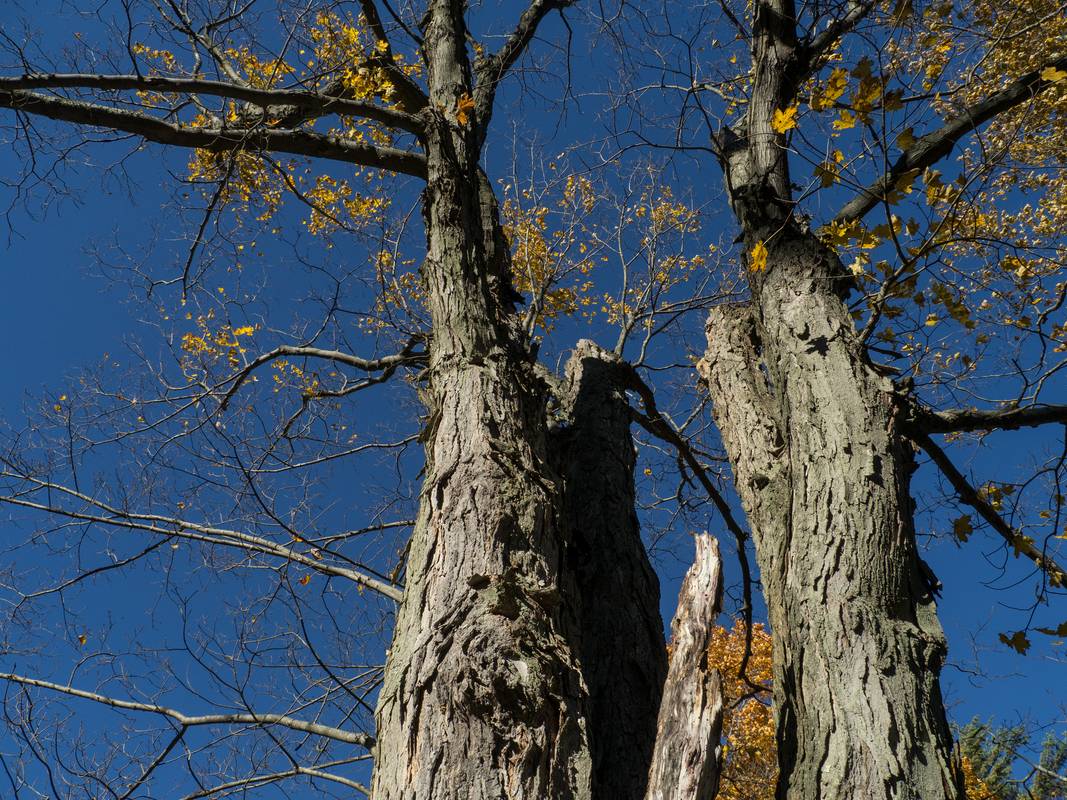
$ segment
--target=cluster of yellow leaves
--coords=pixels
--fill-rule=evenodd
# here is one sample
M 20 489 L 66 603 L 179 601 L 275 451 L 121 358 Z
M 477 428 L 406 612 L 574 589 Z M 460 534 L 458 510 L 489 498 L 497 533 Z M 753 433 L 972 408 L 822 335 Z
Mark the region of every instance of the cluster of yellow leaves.
M 272 362 L 271 366 L 273 370 L 274 392 L 277 393 L 286 387 L 298 389 L 305 397 L 315 397 L 321 390 L 321 385 L 318 373 L 309 372 L 285 359 L 279 359 Z
M 633 226 L 634 234 L 641 234 L 628 268 L 629 274 L 625 293 L 620 296 L 604 293 L 601 309 L 609 324 L 617 324 L 645 315 L 646 324 L 651 327 L 653 318 L 648 314 L 672 289 L 684 285 L 695 271 L 704 269 L 708 259 L 701 253 L 690 254 L 687 246 L 689 236 L 701 230 L 700 214 L 687 204 L 675 199 L 669 187 L 659 186 L 644 191 L 636 205 L 624 219 L 623 224 Z M 709 246 L 709 255 L 715 251 L 715 246 Z
M 305 193 L 305 197 L 314 206 L 311 215 L 305 222 L 308 231 L 314 234 L 328 232 L 341 225 L 345 216 L 349 220 L 358 220 L 363 224 L 378 220 L 390 206 L 390 198 L 380 195 L 366 195 L 355 192 L 347 180 L 339 181 L 327 175 L 321 175 L 317 177 L 315 185 Z
M 309 32 L 315 49 L 307 63 L 308 69 L 314 69 L 316 75 L 340 79 L 349 98 L 363 100 L 380 99 L 390 103 L 394 98 L 395 88 L 382 67 L 382 59 L 388 57 L 408 75 L 413 77 L 420 73 L 419 64 L 406 64 L 402 54 L 388 52 L 388 43 L 375 40 L 367 30 L 366 23 L 362 15 L 355 19 L 332 12 L 322 11 L 316 15 L 315 24 Z
M 591 181 L 582 176 L 571 175 L 565 180 L 560 198 L 550 206 L 543 199 L 535 199 L 531 191 L 525 190 L 505 200 L 502 209 L 504 234 L 511 248 L 512 279 L 516 290 L 531 297 L 537 308 L 536 324 L 546 330 L 551 330 L 557 317 L 581 312 L 588 317 L 595 300 L 591 292 L 594 283 L 589 277 L 595 265 L 593 254 L 595 237 L 585 223 L 600 199 Z
M 870 58 L 863 57 L 851 70 L 841 66 L 832 67 L 825 80 L 812 79 L 806 87 L 809 107 L 816 112 L 838 108 L 838 117 L 832 123 L 832 130 L 839 131 L 850 129 L 858 123 L 868 123 L 874 110 L 894 111 L 903 107 L 901 90 L 885 90 L 891 73 L 885 71 L 875 76 Z M 792 120 L 781 118 L 782 125 L 795 126 L 795 112 Z M 846 102 L 842 100 L 851 84 L 853 88 Z M 772 119 L 772 126 L 778 131 L 778 127 Z M 840 59 L 840 54 L 834 54 L 833 59 Z
M 969 800 L 999 800 L 985 782 L 984 782 L 974 773 L 973 763 L 964 755 L 961 760 L 965 784 L 965 797 Z
M 707 668 L 719 670 L 723 683 L 724 720 L 723 731 L 722 770 L 718 800 L 773 800 L 778 773 L 774 723 L 770 699 L 772 683 L 772 643 L 770 635 L 761 624 L 753 624 L 750 655 L 746 671 L 750 681 L 767 689 L 757 692 L 738 677 L 745 646 L 745 625 L 738 619 L 730 630 L 716 625 L 708 652 Z M 973 764 L 963 757 L 963 770 L 968 800 L 998 800 L 986 784 L 974 774 Z
M 1035 72 L 1052 85 L 1042 90 L 1039 103 L 1026 103 L 989 121 L 979 142 L 965 150 L 959 162 L 960 177 L 948 184 L 935 174 L 926 180 L 925 196 L 936 226 L 941 264 L 968 278 L 959 280 L 955 292 L 959 303 L 952 317 L 973 333 L 979 345 L 999 328 L 1016 341 L 1023 334 L 1041 331 L 1055 352 L 1067 352 L 1067 317 L 1057 312 L 1067 280 L 1062 274 L 1067 252 L 1067 73 L 1044 65 L 1051 56 L 1063 53 L 1063 42 L 1067 40 L 1067 18 L 1056 0 L 1025 0 L 1010 13 L 1003 13 L 993 4 L 970 4 L 951 13 L 940 5 L 938 14 L 925 14 L 919 40 L 928 47 L 922 58 L 939 60 L 950 38 L 958 49 L 966 42 L 979 57 L 978 68 L 958 71 L 960 81 L 945 84 L 950 91 L 936 105 L 944 117 L 957 113 L 960 105 L 977 103 L 1021 76 Z M 960 313 L 965 303 L 970 313 Z
M 196 330 L 182 335 L 180 342 L 181 349 L 186 355 L 183 365 L 187 373 L 203 368 L 223 358 L 230 367 L 236 367 L 243 363 L 242 355 L 247 351 L 240 341 L 255 334 L 255 326 L 248 325 L 233 327 L 229 325 L 214 326 L 213 322 L 215 315 L 213 310 L 209 310 L 206 314 L 198 315 L 195 319 Z
M 368 331 L 381 330 L 389 327 L 395 314 L 401 313 L 410 318 L 416 318 L 420 316 L 425 304 L 426 293 L 418 273 L 413 269 L 415 261 L 404 259 L 398 261 L 392 250 L 380 250 L 375 259 L 375 274 L 380 289 L 375 302 L 375 316 L 366 320 L 363 326 Z
M 770 700 L 770 690 L 772 679 L 772 652 L 771 637 L 760 623 L 752 626 L 751 652 L 746 671 L 749 680 L 767 689 L 753 695 L 754 690 L 738 677 L 745 646 L 745 625 L 736 620 L 731 630 L 717 625 L 708 652 L 708 668 L 719 670 L 723 680 L 724 723 L 723 728 L 722 772 L 718 800 L 773 800 L 778 771 L 774 724 Z
M 236 212 L 237 218 L 253 207 L 260 222 L 275 216 L 287 191 L 300 194 L 312 210 L 305 224 L 311 233 L 328 233 L 341 226 L 361 228 L 378 221 L 388 205 L 376 184 L 380 177 L 379 171 L 355 169 L 344 179 L 314 173 L 306 167 L 301 175 L 295 162 L 271 166 L 252 153 L 215 153 L 197 149 L 188 164 L 188 179 L 195 183 L 222 184 L 218 200 Z M 296 76 L 302 84 L 342 94 L 348 99 L 377 101 L 387 106 L 394 104 L 395 87 L 383 67 L 387 60 L 412 77 L 421 71 L 418 64 L 406 64 L 402 55 L 389 52 L 387 43 L 375 41 L 367 30 L 364 20 L 330 12 L 319 12 L 307 32 L 312 52 L 301 49 L 296 55 L 302 60 L 295 64 L 274 56 L 261 58 L 246 47 L 226 49 L 225 56 L 244 81 L 258 88 L 276 88 L 284 79 Z M 342 116 L 327 133 L 352 141 L 384 145 L 391 144 L 391 132 L 367 120 Z M 223 120 L 201 111 L 190 123 L 194 126 L 244 123 L 241 115 L 248 111 L 228 102 Z M 173 73 L 178 67 L 172 54 L 143 47 L 142 52 Z M 356 192 L 348 181 L 361 176 L 372 186 L 370 192 Z

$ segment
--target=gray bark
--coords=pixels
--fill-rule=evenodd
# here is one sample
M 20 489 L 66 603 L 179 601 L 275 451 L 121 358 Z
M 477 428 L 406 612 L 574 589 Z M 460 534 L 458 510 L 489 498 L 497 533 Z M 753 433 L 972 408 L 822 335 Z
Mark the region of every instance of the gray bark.
M 424 200 L 428 246 L 423 272 L 434 328 L 425 401 L 431 413 L 426 433 L 426 473 L 408 558 L 405 595 L 399 609 L 377 712 L 378 731 L 373 788 L 375 799 L 589 798 L 591 768 L 586 731 L 585 688 L 574 649 L 575 627 L 561 608 L 560 575 L 564 544 L 560 520 L 560 478 L 551 466 L 547 445 L 544 390 L 515 326 L 507 296 L 507 266 L 491 191 L 479 170 L 477 121 L 465 125 L 452 113 L 462 95 L 471 93 L 462 5 L 450 0 L 432 1 L 425 38 L 430 96 L 426 139 L 428 183 Z
M 585 340 L 579 342 L 568 364 L 560 399 L 560 425 L 555 434 L 558 462 L 565 481 L 564 508 L 570 539 L 567 562 L 576 589 L 575 608 L 581 630 L 579 654 L 589 694 L 589 733 L 593 767 L 593 797 L 599 800 L 642 800 L 656 734 L 656 722 L 667 665 L 658 580 L 648 560 L 641 538 L 636 514 L 634 480 L 635 454 L 630 428 L 632 415 L 624 393 L 625 377 L 617 356 Z
M 719 672 L 707 668 L 707 656 L 717 618 L 721 610 L 722 590 L 721 562 L 717 541 L 707 533 L 695 538 L 695 558 L 683 581 L 672 628 L 670 665 L 658 718 L 658 732 L 646 800 L 712 800 L 717 792 L 721 765 L 720 740 L 724 710 Z
M 841 264 L 814 237 L 790 226 L 771 243 L 766 276 L 753 281 L 753 304 L 714 309 L 708 321 L 708 350 L 699 367 L 714 400 L 714 415 L 732 463 L 736 485 L 752 527 L 774 641 L 774 693 L 780 768 L 778 798 L 955 800 L 963 794 L 937 678 L 947 649 L 915 547 L 909 485 L 913 452 L 899 429 L 900 413 L 892 382 L 878 376 L 862 357 L 849 314 L 833 285 Z

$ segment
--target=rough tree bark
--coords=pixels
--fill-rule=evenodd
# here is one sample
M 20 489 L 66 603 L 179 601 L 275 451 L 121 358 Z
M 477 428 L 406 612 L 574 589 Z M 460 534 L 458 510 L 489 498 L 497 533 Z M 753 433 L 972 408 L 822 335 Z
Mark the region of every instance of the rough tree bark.
M 544 386 L 534 373 L 531 356 L 511 322 L 506 265 L 492 193 L 479 168 L 479 127 L 458 110 L 472 91 L 462 4 L 453 0 L 431 2 L 425 38 L 430 102 L 427 112 L 427 186 L 423 203 L 429 245 L 422 272 L 434 329 L 425 401 L 431 413 L 426 432 L 426 469 L 418 516 L 409 549 L 405 593 L 398 615 L 379 701 L 373 789 L 376 800 L 448 798 L 589 798 L 591 769 L 585 711 L 585 688 L 574 650 L 575 629 L 560 608 L 563 540 L 560 524 L 559 479 L 549 462 Z
M 752 527 L 774 641 L 774 694 L 780 767 L 779 798 L 953 800 L 963 796 L 937 678 L 947 649 L 915 547 L 909 479 L 912 468 L 912 448 L 900 432 L 900 410 L 892 382 L 879 376 L 863 358 L 847 308 L 835 288 L 842 265 L 811 235 L 790 226 L 772 242 L 765 277 L 754 281 L 753 303 L 714 309 L 707 325 L 708 352 L 699 367 L 713 398 L 715 419 L 731 459 L 736 484 Z
M 799 88 L 842 34 L 875 5 L 861 3 L 800 41 L 793 0 L 762 0 L 754 6 L 752 22 L 753 75 L 750 99 L 743 120 L 714 137 L 730 203 L 749 253 L 766 248 L 766 262 L 749 264 L 750 302 L 712 310 L 708 323 L 706 355 L 700 366 L 754 538 L 773 637 L 774 695 L 780 772 L 776 798 L 954 800 L 962 797 L 962 782 L 938 685 L 947 647 L 916 551 L 909 484 L 913 453 L 901 430 L 902 412 L 892 382 L 878 375 L 867 359 L 845 303 L 851 276 L 836 257 L 795 217 L 786 136 L 771 124 L 776 110 L 794 106 Z
M 564 517 L 571 538 L 566 562 L 576 591 L 574 607 L 581 630 L 579 654 L 589 692 L 589 729 L 593 768 L 593 797 L 597 800 L 641 800 L 644 796 L 656 733 L 656 722 L 667 666 L 663 624 L 659 609 L 659 583 L 644 550 L 635 509 L 635 453 L 630 429 L 631 413 L 624 389 L 626 378 L 617 356 L 587 340 L 581 340 L 568 363 L 560 394 L 559 425 L 554 435 L 557 462 L 564 481 Z

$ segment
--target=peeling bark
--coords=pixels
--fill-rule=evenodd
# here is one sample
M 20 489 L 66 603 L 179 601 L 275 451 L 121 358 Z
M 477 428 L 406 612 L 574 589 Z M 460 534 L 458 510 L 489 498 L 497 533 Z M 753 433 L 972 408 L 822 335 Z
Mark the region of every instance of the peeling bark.
M 774 641 L 774 693 L 780 768 L 777 798 L 955 800 L 963 794 L 939 687 L 946 644 L 916 551 L 909 486 L 913 451 L 900 433 L 898 405 L 892 382 L 878 376 L 861 357 L 851 318 L 832 285 L 841 265 L 813 236 L 791 228 L 771 244 L 766 276 L 757 282 L 753 304 L 713 309 L 707 324 L 708 350 L 699 368 L 711 391 L 715 419 L 729 454 L 738 490 L 752 526 Z
M 559 414 L 563 421 L 555 434 L 558 461 L 566 486 L 564 497 L 565 518 L 571 538 L 566 561 L 575 585 L 575 608 L 581 630 L 579 654 L 589 692 L 589 734 L 593 768 L 593 797 L 599 800 L 639 800 L 643 797 L 656 734 L 656 722 L 667 664 L 663 625 L 659 610 L 659 583 L 645 552 L 635 511 L 635 453 L 630 429 L 631 417 L 618 357 L 586 340 L 579 342 L 567 366 Z
M 671 660 L 658 719 L 656 746 L 649 778 L 646 800 L 712 800 L 717 793 L 721 766 L 719 745 L 724 713 L 719 672 L 707 668 L 707 656 L 716 620 L 721 610 L 722 596 L 721 562 L 717 541 L 708 534 L 697 535 L 695 558 L 682 583 L 676 613 L 672 623 Z

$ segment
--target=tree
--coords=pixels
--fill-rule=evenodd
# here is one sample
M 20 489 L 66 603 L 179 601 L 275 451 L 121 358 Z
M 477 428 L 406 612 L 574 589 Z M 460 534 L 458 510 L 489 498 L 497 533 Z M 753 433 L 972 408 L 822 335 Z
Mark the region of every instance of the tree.
M 947 381 L 936 373 L 941 351 L 918 346 L 914 327 L 904 337 L 885 320 L 901 317 L 900 300 L 922 307 L 929 293 L 967 330 L 975 329 L 970 302 L 1029 302 L 1046 312 L 1059 307 L 1063 245 L 1057 231 L 1004 243 L 1037 256 L 1015 275 L 1025 286 L 990 287 L 988 263 L 999 240 L 993 223 L 979 219 L 1022 165 L 1047 177 L 1039 186 L 1063 178 L 1056 140 L 1047 135 L 1062 119 L 1064 62 L 1056 26 L 1019 44 L 1029 23 L 990 15 L 984 6 L 853 3 L 827 7 L 770 2 L 756 4 L 752 18 L 728 14 L 752 59 L 746 75 L 721 77 L 722 63 L 705 66 L 684 49 L 676 64 L 649 66 L 660 79 L 645 85 L 681 91 L 692 113 L 677 123 L 683 132 L 694 117 L 707 135 L 700 145 L 718 160 L 746 253 L 750 298 L 712 309 L 707 326 L 707 351 L 700 365 L 755 543 L 774 641 L 774 705 L 778 729 L 779 797 L 959 797 L 964 792 L 938 685 L 946 646 L 933 604 L 937 586 L 916 547 L 910 483 L 917 444 L 943 473 L 956 496 L 1042 571 L 1042 589 L 1062 590 L 1065 573 L 1048 552 L 1060 530 L 1051 527 L 1040 546 L 1003 519 L 991 502 L 996 489 L 975 490 L 930 435 L 1063 421 L 1064 409 L 1040 397 L 1042 366 L 1019 369 L 1020 394 L 1004 409 L 936 411 Z M 980 155 L 966 154 L 956 188 L 946 186 L 932 170 L 964 139 L 992 120 L 994 132 Z M 803 212 L 805 197 L 843 182 L 845 198 L 821 225 Z M 952 24 L 965 25 L 979 52 L 969 73 L 938 82 L 951 53 L 968 48 Z M 904 220 L 913 184 L 923 174 L 933 212 L 924 225 Z M 819 186 L 796 186 L 795 161 L 813 163 Z M 966 294 L 937 275 L 940 266 L 974 284 Z M 1026 330 L 1042 326 L 1027 315 L 1004 316 L 1003 323 Z M 663 23 L 663 38 L 691 42 L 672 18 Z M 923 130 L 911 123 L 932 109 L 941 118 Z M 850 269 L 841 259 L 850 244 L 860 251 Z M 869 229 L 862 221 L 876 211 L 885 219 Z M 859 288 L 865 296 L 851 309 L 845 300 Z M 902 341 L 902 354 L 873 343 Z M 959 518 L 957 531 L 966 536 L 971 517 Z M 934 371 L 933 382 L 917 383 L 924 370 Z M 1005 640 L 1025 649 L 1024 633 Z M 982 181 L 973 198 L 960 190 Z M 988 73 L 980 68 L 986 57 L 998 66 Z M 860 124 L 863 135 L 841 136 Z
M 278 666 L 296 677 L 286 713 L 259 710 L 270 692 L 212 672 L 232 707 L 202 716 L 146 698 L 142 702 L 10 672 L 7 681 L 168 719 L 174 726 L 129 762 L 100 761 L 79 750 L 61 761 L 130 797 L 183 746 L 201 795 L 301 776 L 387 797 L 635 797 L 676 789 L 680 752 L 698 753 L 686 776 L 701 792 L 716 784 L 717 681 L 684 658 L 666 665 L 657 585 L 636 526 L 631 420 L 674 451 L 685 488 L 695 484 L 739 545 L 743 614 L 753 614 L 745 541 L 753 538 L 772 630 L 777 797 L 961 798 L 965 786 L 939 692 L 945 644 L 933 603 L 938 585 L 918 553 L 911 480 L 920 446 L 964 505 L 1039 569 L 1040 601 L 1063 589 L 1064 573 L 1055 560 L 1063 458 L 1042 469 L 1053 489 L 1041 543 L 1003 513 L 1024 496 L 1001 482 L 975 488 L 933 436 L 1065 422 L 1067 410 L 1048 401 L 1064 331 L 1053 318 L 1062 303 L 1058 131 L 1067 66 L 1054 32 L 986 13 L 985 7 L 760 2 L 751 9 L 717 6 L 752 65 L 739 75 L 722 48 L 707 74 L 689 45 L 706 34 L 707 9 L 661 18 L 640 14 L 641 35 L 624 39 L 636 51 L 649 42 L 659 77 L 638 94 L 681 90 L 675 150 L 702 124 L 699 149 L 716 157 L 744 252 L 740 275 L 684 251 L 649 261 L 648 280 L 625 284 L 602 308 L 620 334 L 613 350 L 577 344 L 562 378 L 538 361 L 536 326 L 581 307 L 585 254 L 562 266 L 554 258 L 571 236 L 547 237 L 541 208 L 501 207 L 484 163 L 501 92 L 554 11 L 571 20 L 570 3 L 535 0 L 489 48 L 464 4 L 435 0 L 416 10 L 363 1 L 359 20 L 281 5 L 283 27 L 236 6 L 215 9 L 168 1 L 151 10 L 154 27 L 128 14 L 117 52 L 91 56 L 122 69 L 62 72 L 37 66 L 18 45 L 0 92 L 30 157 L 48 138 L 35 135 L 41 117 L 190 152 L 188 179 L 204 189 L 203 215 L 179 276 L 150 282 L 150 292 L 178 290 L 183 304 L 203 295 L 205 235 L 223 206 L 269 220 L 286 193 L 308 206 L 311 232 L 373 227 L 385 200 L 355 188 L 387 171 L 418 181 L 425 241 L 417 279 L 404 266 L 406 219 L 385 230 L 373 248 L 374 312 L 360 310 L 366 341 L 392 348 L 358 357 L 335 322 L 345 303 L 324 295 L 326 347 L 314 329 L 250 356 L 256 325 L 200 312 L 178 346 L 184 382 L 164 385 L 158 405 L 95 388 L 100 404 L 78 418 L 123 440 L 143 426 L 162 433 L 188 412 L 191 432 L 164 433 L 168 458 L 152 450 L 143 462 L 217 481 L 241 486 L 234 516 L 256 528 L 191 517 L 153 486 L 118 496 L 80 487 L 78 462 L 102 441 L 83 432 L 41 463 L 19 438 L 5 461 L 6 503 L 45 512 L 94 536 L 99 525 L 147 533 L 145 549 L 113 559 L 107 569 L 150 561 L 165 544 L 192 543 L 278 577 L 255 590 L 272 599 L 283 585 L 296 626 L 308 619 L 298 588 L 316 576 L 399 603 L 382 681 L 357 690 L 301 633 Z M 344 427 L 326 424 L 329 407 L 408 371 L 427 415 L 417 435 L 426 449 L 412 530 L 396 565 L 351 556 L 352 531 L 310 535 L 310 485 L 264 490 L 265 474 L 339 456 Z M 699 369 L 748 525 L 735 521 L 704 446 L 689 430 L 702 406 L 681 425 L 660 409 L 646 356 L 653 336 L 689 313 L 710 311 Z M 977 362 L 920 341 L 944 320 L 926 304 L 939 305 L 961 331 L 1007 328 L 1031 334 L 1042 356 L 1011 373 L 1024 386 L 1011 406 L 952 407 Z M 691 207 L 652 189 L 638 203 L 625 202 L 613 247 L 646 255 L 657 237 L 691 230 Z M 703 546 L 675 621 L 690 644 L 702 642 L 719 602 L 714 549 Z M 252 726 L 266 744 L 202 767 L 183 740 L 200 726 Z M 794 189 L 796 162 L 808 158 L 837 211 L 814 231 L 800 209 L 811 192 Z M 297 410 L 267 425 L 256 418 L 262 369 L 299 397 Z M 361 785 L 328 741 L 361 746 L 374 753 L 373 787 Z M 12 721 L 27 751 L 47 766 L 29 692 Z M 1000 144 L 965 151 L 956 184 L 932 171 L 959 144 L 989 130 Z M 567 176 L 562 206 L 584 237 L 585 183 Z M 674 301 L 669 269 L 707 272 L 706 290 Z M 249 673 L 270 650 L 250 627 L 234 639 Z M 762 688 L 745 634 L 737 680 Z M 1019 191 L 1037 192 L 1045 206 L 1036 224 L 1016 206 Z M 80 566 L 46 593 L 57 594 L 103 569 Z M 896 213 L 918 196 L 930 204 L 924 225 Z M 347 729 L 374 699 L 375 733 Z M 687 719 L 680 686 L 701 692 L 697 718 Z M 642 120 L 619 136 L 656 145 Z M 976 517 L 957 515 L 953 529 L 962 541 L 973 532 Z M 636 218 L 649 218 L 650 236 L 621 233 Z M 330 164 L 303 176 L 294 158 Z M 324 741 L 310 759 L 297 735 Z M 193 434 L 207 443 L 199 453 L 180 452 Z M 307 722 L 308 706 L 325 709 L 329 722 Z M 65 394 L 54 411 L 74 431 Z M 275 601 L 248 605 L 252 623 Z M 356 645 L 339 644 L 347 674 Z M 1025 630 L 1004 639 L 1025 650 Z M 866 49 L 890 55 L 877 69 Z M 363 710 L 340 710 L 338 696 Z
M 426 182 L 420 198 L 426 237 L 417 290 L 430 322 L 391 356 L 364 358 L 312 344 L 281 345 L 246 359 L 254 325 L 219 324 L 211 312 L 195 317 L 199 329 L 181 337 L 183 386 L 177 389 L 194 407 L 209 402 L 216 433 L 235 421 L 230 404 L 269 364 L 279 384 L 299 387 L 302 406 L 247 466 L 240 455 L 215 467 L 236 466 L 275 530 L 263 537 L 168 515 L 140 512 L 78 490 L 77 453 L 70 451 L 73 488 L 57 484 L 15 450 L 6 463 L 7 502 L 88 523 L 145 531 L 155 540 L 137 560 L 165 542 L 192 541 L 247 551 L 280 569 L 285 584 L 291 567 L 339 580 L 399 602 L 389 655 L 378 691 L 374 737 L 327 725 L 257 710 L 245 690 L 218 680 L 240 694 L 243 712 L 193 715 L 152 702 L 134 702 L 9 672 L 7 680 L 174 721 L 175 735 L 147 762 L 120 765 L 117 778 L 100 766 L 95 779 L 129 796 L 145 783 L 193 728 L 209 725 L 274 726 L 374 749 L 374 797 L 451 797 L 463 786 L 474 796 L 589 796 L 594 780 L 600 793 L 640 797 L 646 781 L 666 661 L 656 583 L 640 543 L 633 508 L 633 454 L 621 381 L 629 378 L 612 353 L 581 347 L 555 393 L 565 430 L 553 431 L 546 409 L 547 379 L 536 369 L 535 350 L 515 306 L 510 257 L 494 191 L 480 163 L 497 92 L 548 14 L 567 4 L 537 1 L 523 13 L 495 51 L 471 45 L 465 8 L 447 0 L 428 4 L 416 28 L 398 19 L 387 31 L 373 2 L 364 3 L 358 22 L 322 10 L 310 24 L 299 14 L 288 34 L 313 52 L 308 75 L 248 37 L 249 14 L 223 10 L 200 18 L 190 5 L 170 2 L 157 9 L 171 49 L 136 42 L 127 49 L 127 73 L 58 73 L 34 69 L 4 79 L 0 99 L 20 122 L 43 116 L 191 151 L 190 180 L 211 185 L 201 235 L 219 205 L 259 206 L 262 221 L 274 215 L 280 197 L 270 172 L 313 209 L 308 228 L 326 229 L 379 207 L 353 194 L 350 177 L 319 176 L 307 191 L 278 156 L 299 156 L 408 175 Z M 307 407 L 355 393 L 410 367 L 422 369 L 419 394 L 428 416 L 419 435 L 427 448 L 418 511 L 402 563 L 403 581 L 355 561 L 338 549 L 349 534 L 313 538 L 280 519 L 253 479 L 279 446 L 287 447 Z M 212 790 L 193 769 L 193 776 L 207 794 L 302 775 L 369 791 L 337 768 L 353 759 L 306 762 L 275 741 L 291 764 L 271 774 L 231 775 Z M 419 47 L 417 68 L 393 51 L 392 37 L 405 35 Z M 199 275 L 192 272 L 199 234 L 179 281 L 183 307 Z M 365 705 L 307 642 L 305 648 L 336 687 Z M 37 733 L 30 716 L 15 721 L 32 754 Z M 332 381 L 307 367 L 309 360 L 333 364 Z M 580 465 L 584 476 L 563 491 L 565 473 Z M 622 678 L 631 691 L 625 703 L 611 687 Z M 102 94 L 104 100 L 62 96 L 67 90 Z M 295 707 L 308 702 L 308 688 L 296 691 Z M 29 122 L 24 123 L 27 147 L 35 145 Z M 579 656 L 598 665 L 581 672 Z

